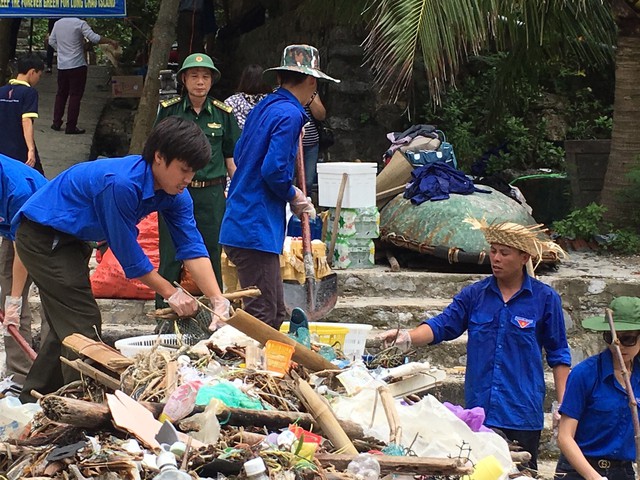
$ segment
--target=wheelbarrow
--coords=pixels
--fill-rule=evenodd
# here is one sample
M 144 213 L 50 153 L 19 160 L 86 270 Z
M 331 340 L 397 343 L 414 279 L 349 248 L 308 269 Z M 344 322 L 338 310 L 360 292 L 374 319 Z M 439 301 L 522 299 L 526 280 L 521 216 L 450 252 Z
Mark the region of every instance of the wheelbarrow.
M 308 320 L 313 321 L 321 320 L 334 308 L 337 301 L 337 294 L 338 290 L 336 273 L 334 272 L 320 279 L 316 279 L 311 243 L 311 234 L 308 213 L 303 213 L 300 218 L 301 222 L 303 255 L 303 260 L 305 272 L 305 283 L 301 284 L 294 280 L 284 280 L 283 285 L 285 305 L 288 314 L 290 315 L 294 308 L 301 308 L 307 315 Z M 306 188 L 302 140 L 300 135 L 296 161 L 297 176 L 299 187 L 305 196 L 307 195 Z

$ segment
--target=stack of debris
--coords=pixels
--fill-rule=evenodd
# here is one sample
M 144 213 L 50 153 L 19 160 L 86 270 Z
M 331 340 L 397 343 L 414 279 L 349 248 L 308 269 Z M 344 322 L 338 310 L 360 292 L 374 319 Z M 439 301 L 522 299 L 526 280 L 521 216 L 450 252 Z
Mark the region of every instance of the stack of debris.
M 360 359 L 341 369 L 335 365 L 341 361 L 339 348 L 332 353 L 334 364 L 319 354 L 332 345 L 314 345 L 313 338 L 308 348 L 238 309 L 226 325 L 207 340 L 192 346 L 179 344 L 170 348 L 159 342 L 129 359 L 107 345 L 75 334 L 65 339 L 63 344 L 78 354 L 79 359 L 65 362 L 83 375 L 83 379 L 39 399 L 41 410 L 9 434 L 0 448 L 0 468 L 8 479 L 64 478 L 89 479 L 149 479 L 157 477 L 160 467 L 186 471 L 193 478 L 248 478 L 243 466 L 249 460 L 261 457 L 272 479 L 314 478 L 377 478 L 392 473 L 456 477 L 470 473 L 482 459 L 493 457 L 505 473 L 513 466 L 505 443 L 496 434 L 479 436 L 431 396 L 416 396 L 443 380 L 445 373 L 426 364 L 401 364 L 404 358 L 395 360 L 393 350 L 366 356 L 375 368 L 367 368 Z M 261 345 L 274 341 L 291 347 L 292 360 L 286 359 L 284 374 L 268 370 L 260 360 Z M 374 454 L 362 457 L 361 452 Z

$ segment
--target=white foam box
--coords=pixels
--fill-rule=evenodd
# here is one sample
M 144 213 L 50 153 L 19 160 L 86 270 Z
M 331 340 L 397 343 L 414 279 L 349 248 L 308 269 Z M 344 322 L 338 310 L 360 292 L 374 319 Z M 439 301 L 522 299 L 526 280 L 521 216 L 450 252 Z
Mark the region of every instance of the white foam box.
M 359 208 L 376 206 L 376 185 L 377 163 L 343 162 L 328 162 L 326 163 L 318 163 L 317 167 L 318 179 L 318 202 L 320 206 L 329 207 L 336 207 L 339 192 L 343 173 L 348 173 L 346 186 L 341 207 L 346 208 Z

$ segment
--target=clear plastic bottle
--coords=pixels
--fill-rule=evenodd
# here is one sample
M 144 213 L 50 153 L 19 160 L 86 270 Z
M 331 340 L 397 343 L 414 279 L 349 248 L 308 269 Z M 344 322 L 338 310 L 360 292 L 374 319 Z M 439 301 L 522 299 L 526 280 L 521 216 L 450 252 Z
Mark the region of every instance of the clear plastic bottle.
M 244 466 L 245 471 L 248 480 L 269 480 L 269 476 L 266 472 L 266 467 L 262 458 L 258 457 L 251 460 L 245 461 Z
M 156 464 L 160 471 L 160 473 L 152 480 L 191 480 L 192 478 L 189 474 L 178 469 L 175 455 L 169 451 L 164 450 L 157 455 Z

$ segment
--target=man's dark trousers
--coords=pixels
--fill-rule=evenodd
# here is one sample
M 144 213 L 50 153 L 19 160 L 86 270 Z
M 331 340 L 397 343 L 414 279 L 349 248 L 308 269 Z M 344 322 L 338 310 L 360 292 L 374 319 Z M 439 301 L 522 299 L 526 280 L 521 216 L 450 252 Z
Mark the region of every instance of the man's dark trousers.
M 72 69 L 58 70 L 58 88 L 55 99 L 53 119 L 53 125 L 58 128 L 62 125 L 65 108 L 68 99 L 67 121 L 65 130 L 68 132 L 76 131 L 79 114 L 81 101 L 84 93 L 87 77 L 88 66 L 83 66 Z
M 101 314 L 91 290 L 88 263 L 92 249 L 87 243 L 69 235 L 31 221 L 23 217 L 16 235 L 16 250 L 39 290 L 42 306 L 46 313 L 45 318 L 49 321 L 50 333 L 42 340 L 41 349 L 27 376 L 20 399 L 23 403 L 36 401 L 30 394 L 31 390 L 35 390 L 42 394 L 54 392 L 64 385 L 79 378 L 79 373 L 68 367 L 63 367 L 59 359 L 61 355 L 70 359 L 77 358 L 70 350 L 62 346 L 62 340 L 75 332 L 97 341 L 101 331 Z

